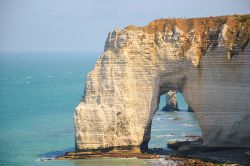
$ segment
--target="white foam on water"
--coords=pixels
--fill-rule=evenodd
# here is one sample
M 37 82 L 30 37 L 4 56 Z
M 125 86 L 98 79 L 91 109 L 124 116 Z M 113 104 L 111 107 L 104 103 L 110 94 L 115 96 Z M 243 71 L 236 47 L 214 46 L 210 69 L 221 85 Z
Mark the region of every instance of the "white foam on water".
M 186 124 L 181 124 L 181 126 L 185 126 L 189 127 L 198 126 L 197 124 L 193 125 L 195 124 L 188 124 L 184 123 Z
M 153 120 L 161 120 L 161 118 L 156 118 Z
M 49 161 L 50 160 L 54 160 L 56 158 L 38 158 L 40 159 L 36 159 L 35 161 L 40 162 Z
M 172 137 L 176 135 L 173 134 L 168 134 L 164 135 L 157 135 L 154 137 L 161 138 L 168 137 Z

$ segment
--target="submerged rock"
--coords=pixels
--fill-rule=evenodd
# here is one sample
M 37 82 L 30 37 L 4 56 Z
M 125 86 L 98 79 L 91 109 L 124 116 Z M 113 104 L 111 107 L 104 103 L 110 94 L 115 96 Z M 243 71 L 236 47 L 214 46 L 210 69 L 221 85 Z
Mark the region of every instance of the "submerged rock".
M 108 149 L 112 147 L 124 147 L 133 146 L 145 151 L 150 138 L 152 118 L 158 108 L 160 96 L 172 89 L 182 92 L 188 104 L 197 116 L 202 131 L 203 145 L 214 147 L 228 146 L 233 147 L 250 147 L 250 80 L 250 47 L 249 43 L 250 23 L 249 15 L 235 16 L 229 16 L 202 18 L 180 19 L 164 19 L 156 20 L 143 27 L 130 26 L 124 29 L 114 31 L 109 34 L 105 44 L 105 51 L 96 63 L 92 71 L 87 75 L 84 98 L 79 104 L 76 109 L 74 118 L 75 122 L 75 131 L 76 149 L 87 151 L 95 149 Z

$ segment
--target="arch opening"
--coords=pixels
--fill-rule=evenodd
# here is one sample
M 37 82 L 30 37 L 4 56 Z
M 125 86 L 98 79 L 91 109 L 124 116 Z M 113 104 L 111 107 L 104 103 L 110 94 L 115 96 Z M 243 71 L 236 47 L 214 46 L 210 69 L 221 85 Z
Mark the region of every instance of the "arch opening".
M 166 144 L 173 141 L 191 141 L 199 139 L 201 136 L 201 129 L 194 113 L 191 109 L 186 102 L 184 97 L 180 91 L 174 90 L 170 90 L 164 94 L 160 94 L 159 105 L 157 111 L 156 111 L 152 120 L 150 139 L 148 146 L 149 149 L 156 148 L 168 149 Z

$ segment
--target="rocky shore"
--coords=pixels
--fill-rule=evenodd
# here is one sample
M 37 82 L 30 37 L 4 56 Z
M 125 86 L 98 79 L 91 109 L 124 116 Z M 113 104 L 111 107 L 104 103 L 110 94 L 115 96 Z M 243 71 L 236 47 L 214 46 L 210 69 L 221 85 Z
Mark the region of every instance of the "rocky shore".
M 250 162 L 250 148 L 218 148 L 204 147 L 199 144 L 200 140 L 195 141 L 172 142 L 167 145 L 172 148 L 172 150 L 168 149 L 149 149 L 145 152 L 142 153 L 125 150 L 105 152 L 95 151 L 97 152 L 82 152 L 78 151 L 65 153 L 65 155 L 56 157 L 56 160 L 62 160 L 85 159 L 108 158 L 128 158 L 149 159 L 153 159 L 152 162 L 153 165 L 165 165 L 188 166 L 244 166 L 248 166 Z
M 227 161 L 224 161 L 226 155 L 223 156 L 223 161 L 218 158 L 213 158 L 211 157 L 217 153 L 212 152 L 200 154 L 190 155 L 187 156 L 179 154 L 164 155 L 152 154 L 144 153 L 140 154 L 132 153 L 91 153 L 73 152 L 69 152 L 64 155 L 65 156 L 60 156 L 55 159 L 58 160 L 64 160 L 83 159 L 87 159 L 108 158 L 128 158 L 149 159 L 153 159 L 152 162 L 153 165 L 166 165 L 187 166 L 201 166 L 199 165 L 206 166 L 247 166 L 247 162 L 243 161 L 243 162 L 239 159 L 233 161 L 228 158 L 227 157 Z M 211 156 L 206 156 L 208 154 Z M 165 152 L 168 153 L 170 152 Z
M 175 150 L 175 154 L 172 156 L 182 157 L 180 158 L 198 159 L 205 162 L 219 163 L 222 164 L 234 164 L 238 165 L 247 166 L 250 164 L 250 148 L 240 148 L 234 147 L 236 148 L 230 147 L 231 148 L 217 147 L 215 148 L 211 147 L 207 147 L 202 145 L 202 141 L 203 140 L 200 139 L 193 141 L 182 141 L 172 142 L 168 143 L 168 147 L 174 150 Z
M 107 157 L 114 158 L 130 158 L 147 159 L 156 159 L 160 158 L 160 155 L 156 154 L 139 153 L 125 152 L 110 152 L 106 153 L 98 152 L 68 152 L 63 156 L 59 156 L 55 159 L 59 160 L 63 160 L 78 159 L 87 159 L 104 158 L 109 158 Z

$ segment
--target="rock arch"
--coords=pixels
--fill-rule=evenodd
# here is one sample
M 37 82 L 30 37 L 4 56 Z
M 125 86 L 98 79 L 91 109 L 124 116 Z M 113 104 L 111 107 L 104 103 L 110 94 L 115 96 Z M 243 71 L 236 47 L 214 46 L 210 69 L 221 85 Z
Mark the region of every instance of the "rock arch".
M 80 150 L 134 148 L 146 149 L 150 138 L 152 118 L 159 105 L 159 96 L 172 88 L 182 92 L 189 106 L 191 106 L 198 118 L 198 122 L 203 132 L 204 146 L 223 146 L 250 147 L 250 129 L 249 125 L 250 103 L 250 58 L 249 54 L 250 48 L 248 44 L 249 38 L 249 17 L 242 23 L 239 16 L 209 18 L 169 20 L 165 19 L 157 20 L 142 28 L 130 26 L 122 30 L 116 30 L 109 34 L 105 46 L 105 51 L 96 63 L 95 67 L 87 76 L 84 98 L 77 107 L 75 112 L 76 148 Z M 237 29 L 231 24 L 232 20 L 238 25 Z M 236 37 L 232 39 L 230 34 L 237 33 Z

